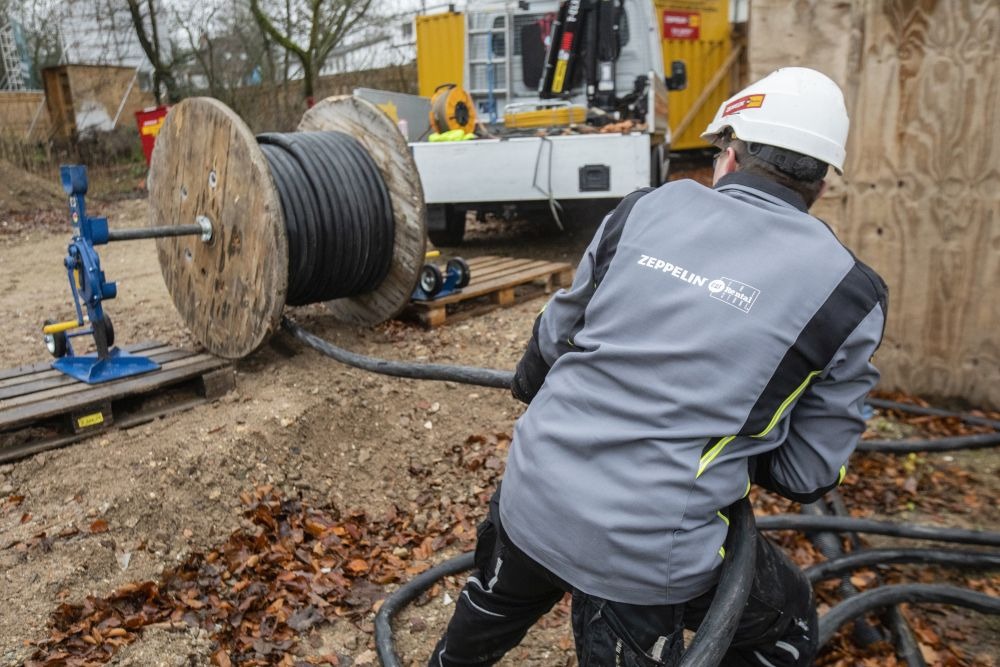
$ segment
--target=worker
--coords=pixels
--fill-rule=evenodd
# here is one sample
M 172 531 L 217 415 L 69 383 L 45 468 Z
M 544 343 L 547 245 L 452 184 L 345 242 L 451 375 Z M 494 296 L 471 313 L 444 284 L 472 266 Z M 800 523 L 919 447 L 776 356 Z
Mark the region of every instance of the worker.
M 842 93 L 834 82 L 816 70 L 790 67 L 777 70 L 724 102 L 702 136 L 717 147 L 712 189 L 686 179 L 629 195 L 603 222 L 581 260 L 571 287 L 556 293 L 534 323 L 532 337 L 514 375 L 513 395 L 530 405 L 517 422 L 504 477 L 477 532 L 475 568 L 457 600 L 453 617 L 428 662 L 435 667 L 492 665 L 521 640 L 530 626 L 568 592 L 572 594 L 572 624 L 580 666 L 676 665 L 683 651 L 683 628 L 697 629 L 711 602 L 725 554 L 729 506 L 748 495 L 752 483 L 798 502 L 813 502 L 843 481 L 848 460 L 864 429 L 862 402 L 879 377 L 870 360 L 882 338 L 888 290 L 880 277 L 845 248 L 824 223 L 806 212 L 824 190 L 828 166 L 842 172 L 849 123 Z M 776 546 L 760 538 L 752 589 L 723 664 L 780 667 L 812 664 L 817 648 L 817 617 L 811 587 L 799 568 Z

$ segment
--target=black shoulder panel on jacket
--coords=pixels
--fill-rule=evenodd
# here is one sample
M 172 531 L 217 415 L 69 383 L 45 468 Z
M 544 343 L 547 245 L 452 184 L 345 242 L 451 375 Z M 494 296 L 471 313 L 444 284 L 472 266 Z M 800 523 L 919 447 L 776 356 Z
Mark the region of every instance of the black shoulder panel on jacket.
M 826 368 L 839 348 L 877 304 L 884 304 L 886 291 L 881 279 L 871 269 L 859 262 L 853 266 L 802 330 L 794 344 L 789 348 L 750 412 L 739 435 L 746 436 L 756 435 L 767 427 L 778 408 L 812 372 Z
M 615 254 L 626 221 L 636 202 L 643 196 L 654 190 L 651 186 L 637 190 L 624 197 L 617 207 L 613 210 L 608 219 L 597 248 L 593 273 L 595 286 L 601 283 Z

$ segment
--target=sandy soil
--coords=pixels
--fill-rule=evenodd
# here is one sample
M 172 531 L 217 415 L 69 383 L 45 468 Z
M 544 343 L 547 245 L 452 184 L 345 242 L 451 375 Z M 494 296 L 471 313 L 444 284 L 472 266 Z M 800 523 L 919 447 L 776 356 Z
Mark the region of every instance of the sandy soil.
M 280 334 L 258 354 L 237 364 L 237 390 L 212 404 L 133 429 L 115 431 L 0 468 L 0 498 L 19 494 L 26 497 L 15 513 L 0 514 L 0 626 L 0 665 L 17 665 L 33 652 L 29 643 L 47 637 L 46 620 L 59 604 L 107 594 L 123 584 L 152 579 L 193 552 L 209 550 L 244 525 L 239 494 L 269 482 L 288 496 L 301 496 L 315 505 L 363 509 L 376 516 L 394 505 L 412 512 L 417 523 L 445 521 L 459 505 L 472 521 L 481 516 L 498 469 L 463 467 L 461 450 L 493 446 L 492 434 L 507 434 L 523 408 L 505 392 L 444 383 L 420 383 L 372 375 L 334 364 Z M 354 351 L 390 358 L 513 368 L 541 302 L 533 301 L 432 331 L 395 323 L 366 330 L 337 324 L 318 305 L 293 312 L 312 331 Z M 69 314 L 69 296 L 61 260 L 69 233 L 29 228 L 0 236 L 0 312 L 4 321 L 0 368 L 44 358 L 38 327 L 45 318 Z M 163 285 L 152 242 L 135 242 L 103 248 L 101 257 L 109 278 L 119 281 L 119 299 L 108 304 L 120 342 L 154 339 L 180 345 L 192 345 Z M 561 233 L 547 224 L 487 225 L 474 229 L 461 254 L 509 254 L 575 261 L 593 232 L 593 227 Z M 209 665 L 214 643 L 203 629 L 154 628 L 120 651 L 111 665 Z M 411 665 L 422 663 L 451 612 L 459 582 L 451 580 L 427 601 L 402 615 L 398 633 L 400 652 Z M 575 664 L 563 605 L 502 663 L 534 666 Z M 343 621 L 323 626 L 310 641 L 310 650 L 341 655 L 343 664 L 375 664 L 370 613 L 359 625 Z M 145 201 L 122 201 L 104 209 L 114 227 L 142 224 Z M 12 549 L 42 531 L 55 536 L 75 528 L 81 532 L 40 549 Z M 92 534 L 85 528 L 100 519 L 108 523 L 108 532 Z M 439 561 L 458 552 L 454 546 L 434 557 Z M 486 436 L 484 443 L 467 443 L 473 436 Z M 987 655 L 975 664 L 993 664 Z

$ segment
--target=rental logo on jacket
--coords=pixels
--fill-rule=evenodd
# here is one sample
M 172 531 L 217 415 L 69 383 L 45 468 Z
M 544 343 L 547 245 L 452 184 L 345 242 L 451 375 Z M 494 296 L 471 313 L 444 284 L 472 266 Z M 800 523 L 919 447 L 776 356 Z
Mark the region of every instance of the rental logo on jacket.
M 637 263 L 642 266 L 654 269 L 697 287 L 707 287 L 710 296 L 748 314 L 760 293 L 760 290 L 748 284 L 726 277 L 717 278 L 709 282 L 707 278 L 690 271 L 671 262 L 646 255 L 642 253 Z

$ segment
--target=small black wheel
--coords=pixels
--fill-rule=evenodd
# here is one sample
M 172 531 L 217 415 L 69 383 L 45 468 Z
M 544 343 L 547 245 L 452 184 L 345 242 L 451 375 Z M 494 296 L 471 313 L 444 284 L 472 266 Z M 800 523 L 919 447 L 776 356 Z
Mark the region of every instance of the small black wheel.
M 446 265 L 446 269 L 449 273 L 453 271 L 457 272 L 460 275 L 456 285 L 457 288 L 463 288 L 469 284 L 471 276 L 470 268 L 465 260 L 459 257 L 456 257 L 449 260 Z
M 112 321 L 109 315 L 105 313 L 104 317 L 105 325 L 105 332 L 107 343 L 109 348 L 113 346 L 115 342 L 115 333 Z
M 52 334 L 44 334 L 44 340 L 49 353 L 55 358 L 61 358 L 67 355 L 68 347 L 68 338 L 66 332 L 60 332 Z M 45 320 L 45 326 L 55 323 L 52 320 Z
M 419 284 L 420 288 L 429 296 L 434 296 L 440 291 L 444 281 L 440 270 L 432 264 L 428 264 L 423 266 L 420 273 Z

